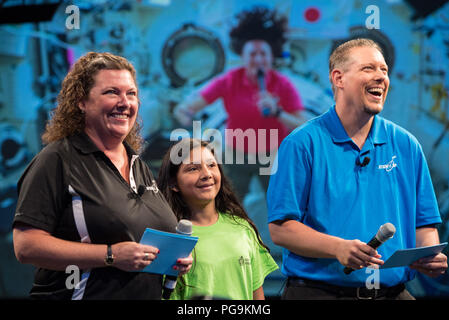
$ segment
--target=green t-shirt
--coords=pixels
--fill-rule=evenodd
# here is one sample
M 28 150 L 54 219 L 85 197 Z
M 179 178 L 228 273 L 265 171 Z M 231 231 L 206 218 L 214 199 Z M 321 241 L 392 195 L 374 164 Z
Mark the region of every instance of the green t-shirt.
M 267 274 L 279 268 L 267 250 L 261 246 L 252 227 L 242 218 L 220 213 L 217 222 L 210 226 L 193 226 L 193 236 L 199 237 L 193 253 L 194 262 L 189 273 L 183 276 L 185 286 L 182 280 L 177 280 L 177 285 L 170 299 L 175 300 L 186 300 L 196 296 L 206 295 L 218 298 L 237 300 L 252 300 L 254 291 L 261 287 Z

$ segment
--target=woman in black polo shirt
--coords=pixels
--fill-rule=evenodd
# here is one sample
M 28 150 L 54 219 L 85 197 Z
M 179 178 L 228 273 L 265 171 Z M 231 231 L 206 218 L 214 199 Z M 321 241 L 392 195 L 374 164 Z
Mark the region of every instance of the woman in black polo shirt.
M 43 136 L 43 140 L 47 145 L 32 161 L 18 182 L 19 197 L 13 226 L 14 248 L 19 262 L 32 264 L 38 267 L 30 294 L 32 298 L 55 299 L 161 299 L 162 279 L 160 275 L 138 272 L 158 257 L 159 249 L 138 243 L 146 227 L 173 232 L 178 221 L 158 189 L 150 170 L 136 153 L 141 147 L 140 127 L 136 121 L 139 105 L 135 68 L 125 59 L 108 53 L 97 53 L 91 52 L 80 58 L 63 81 L 56 108 Z M 191 257 L 180 260 L 177 267 L 182 275 L 190 269 L 192 261 Z

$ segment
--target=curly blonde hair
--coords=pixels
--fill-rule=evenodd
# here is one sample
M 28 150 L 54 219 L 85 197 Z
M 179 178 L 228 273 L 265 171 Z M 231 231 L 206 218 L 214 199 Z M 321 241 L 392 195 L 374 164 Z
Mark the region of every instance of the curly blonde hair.
M 46 126 L 45 131 L 42 136 L 43 143 L 46 144 L 66 137 L 75 134 L 83 132 L 85 127 L 85 114 L 80 111 L 79 103 L 87 99 L 91 89 L 94 85 L 95 81 L 94 77 L 101 70 L 128 70 L 133 78 L 134 82 L 137 86 L 135 67 L 125 58 L 108 53 L 88 52 L 75 63 L 64 79 L 57 100 L 58 105 L 52 112 L 51 117 Z M 140 119 L 137 119 L 133 127 L 125 139 L 126 142 L 137 152 L 141 151 L 143 140 L 140 134 Z

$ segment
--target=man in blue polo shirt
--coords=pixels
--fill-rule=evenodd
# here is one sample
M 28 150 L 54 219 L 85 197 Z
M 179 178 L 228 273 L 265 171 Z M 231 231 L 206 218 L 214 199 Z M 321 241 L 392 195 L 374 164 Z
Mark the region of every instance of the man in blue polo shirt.
M 376 269 L 396 250 L 438 244 L 439 238 L 435 227 L 441 220 L 426 161 L 420 145 L 410 133 L 376 114 L 382 110 L 389 87 L 388 69 L 379 46 L 369 39 L 355 39 L 340 45 L 332 54 L 329 61 L 330 78 L 336 103 L 330 110 L 293 131 L 281 144 L 278 154 L 278 169 L 271 177 L 267 197 L 269 213 L 268 219 L 270 232 L 274 243 L 284 248 L 282 272 L 289 277 L 282 297 L 286 299 L 346 299 L 369 298 L 394 299 L 414 299 L 405 289 L 404 283 L 412 279 L 417 271 L 432 277 L 440 276 L 447 268 L 447 258 L 443 253 L 417 261 L 409 268 Z M 394 224 L 397 231 L 392 239 L 384 243 L 377 251 L 366 244 L 376 233 L 380 226 L 388 222 Z M 378 272 L 377 283 L 367 287 L 367 280 L 373 272 Z M 347 276 L 343 271 L 345 266 L 356 270 Z

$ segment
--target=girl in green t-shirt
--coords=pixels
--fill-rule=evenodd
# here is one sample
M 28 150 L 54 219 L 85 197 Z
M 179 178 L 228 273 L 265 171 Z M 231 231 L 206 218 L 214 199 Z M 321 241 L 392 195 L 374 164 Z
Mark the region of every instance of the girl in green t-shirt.
M 194 261 L 191 271 L 182 277 L 172 294 L 171 299 L 189 299 L 207 296 L 212 298 L 249 300 L 250 299 L 264 299 L 263 284 L 265 277 L 271 272 L 277 269 L 277 265 L 269 253 L 268 249 L 262 241 L 255 225 L 249 218 L 231 187 L 214 155 L 212 146 L 206 142 L 194 139 L 183 139 L 169 149 L 164 157 L 158 180 L 159 187 L 179 219 L 186 219 L 191 220 L 193 227 L 193 235 L 200 238 L 193 252 Z

